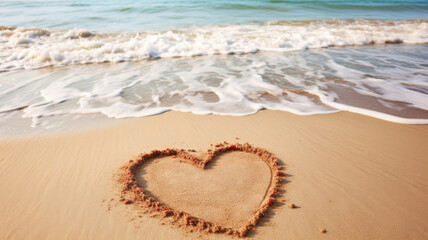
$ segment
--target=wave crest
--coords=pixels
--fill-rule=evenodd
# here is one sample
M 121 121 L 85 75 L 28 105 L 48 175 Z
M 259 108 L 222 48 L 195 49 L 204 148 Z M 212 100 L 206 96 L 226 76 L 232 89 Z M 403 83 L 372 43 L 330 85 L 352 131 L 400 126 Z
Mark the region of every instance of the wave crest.
M 349 46 L 373 44 L 393 44 L 402 43 L 419 44 L 428 43 L 428 20 L 423 19 L 415 20 L 390 21 L 370 20 L 356 19 L 358 20 L 300 21 L 273 21 L 261 24 L 247 25 L 237 24 L 233 25 L 192 27 L 160 32 L 126 33 L 93 33 L 83 30 L 58 31 L 45 29 L 29 28 L 0 27 L 0 71 L 5 71 L 19 69 L 29 69 L 54 66 L 108 62 L 136 61 L 146 59 L 223 54 L 236 54 L 251 53 L 259 51 L 285 52 L 337 46 Z

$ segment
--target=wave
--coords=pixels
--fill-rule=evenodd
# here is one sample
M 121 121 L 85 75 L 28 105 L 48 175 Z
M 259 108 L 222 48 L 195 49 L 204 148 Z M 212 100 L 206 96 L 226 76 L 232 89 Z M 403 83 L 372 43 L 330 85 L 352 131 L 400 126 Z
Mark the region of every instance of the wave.
M 34 126 L 44 125 L 50 119 L 62 116 L 86 114 L 101 114 L 113 118 L 123 118 L 149 116 L 171 110 L 175 111 L 192 112 L 196 114 L 213 114 L 241 116 L 255 113 L 261 109 L 281 110 L 301 115 L 326 114 L 341 111 L 350 111 L 394 122 L 413 124 L 428 124 L 428 78 L 426 58 L 428 51 L 427 45 L 408 45 L 361 47 L 334 48 L 300 52 L 283 53 L 261 52 L 255 54 L 206 56 L 194 58 L 161 59 L 154 61 L 143 61 L 130 63 L 77 65 L 52 69 L 44 69 L 24 71 L 7 71 L 0 73 L 0 120 L 16 113 L 32 120 Z
M 395 44 L 399 43 L 420 44 L 428 43 L 428 19 L 391 21 L 355 19 L 353 20 L 306 21 L 274 21 L 258 24 L 239 24 L 216 26 L 189 27 L 160 32 L 142 32 L 114 33 L 92 32 L 76 29 L 63 31 L 37 28 L 7 27 L 0 27 L 0 71 L 7 71 L 19 69 L 32 69 L 45 67 L 108 62 L 138 61 L 145 59 L 150 59 L 221 54 L 239 54 L 261 52 L 286 52 L 338 46 L 348 46 L 380 44 Z

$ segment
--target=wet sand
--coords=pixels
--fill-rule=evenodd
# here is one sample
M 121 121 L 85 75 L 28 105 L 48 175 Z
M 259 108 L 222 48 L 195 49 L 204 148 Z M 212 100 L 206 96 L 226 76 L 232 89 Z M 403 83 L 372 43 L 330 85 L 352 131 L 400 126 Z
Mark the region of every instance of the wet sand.
M 231 236 L 190 232 L 148 214 L 136 217 L 134 206 L 124 204 L 117 199 L 118 191 L 114 176 L 125 163 L 140 154 L 154 149 L 177 148 L 205 150 L 212 144 L 225 141 L 242 143 L 247 142 L 267 150 L 276 156 L 286 167 L 287 181 L 284 192 L 281 197 L 285 202 L 276 206 L 247 237 L 259 239 L 428 239 L 428 125 L 397 124 L 347 112 L 326 115 L 300 116 L 278 111 L 262 111 L 254 115 L 242 117 L 208 115 L 200 116 L 189 113 L 169 112 L 157 116 L 121 121 L 116 125 L 83 131 L 45 136 L 0 139 L 0 239 L 155 239 L 214 238 L 231 239 Z M 165 179 L 160 177 L 169 171 L 186 172 L 175 163 L 167 164 L 163 161 L 164 166 L 152 164 L 149 187 L 167 202 L 169 195 L 164 190 Z M 254 186 L 255 196 L 244 186 L 248 183 L 243 182 L 236 188 L 242 188 L 241 197 L 254 196 L 257 200 L 264 183 Z M 198 187 L 190 187 L 191 181 L 184 179 L 178 184 L 191 194 L 198 196 Z M 238 207 L 244 213 L 254 206 L 254 200 L 244 204 L 231 204 L 229 212 Z M 231 179 L 230 172 L 218 168 L 214 175 Z M 242 177 L 249 180 L 256 170 L 248 166 L 248 171 L 242 171 Z M 214 204 L 206 194 L 200 199 L 206 205 Z M 266 174 L 261 169 L 259 177 L 263 183 Z M 221 194 L 221 188 L 213 184 L 216 194 Z M 293 202 L 298 208 L 287 208 Z M 219 213 L 203 213 L 211 217 Z M 219 161 L 219 168 L 225 164 Z

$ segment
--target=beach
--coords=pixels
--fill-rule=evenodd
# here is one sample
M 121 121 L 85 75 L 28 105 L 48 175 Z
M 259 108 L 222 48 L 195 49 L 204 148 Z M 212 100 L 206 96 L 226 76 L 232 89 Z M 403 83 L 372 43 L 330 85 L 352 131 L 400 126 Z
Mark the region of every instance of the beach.
M 213 1 L 171 0 L 98 0 L 76 1 L 48 0 L 27 1 L 1 0 L 0 5 L 0 239 L 311 239 L 428 239 L 428 3 L 420 0 L 219 0 Z
M 423 239 L 427 237 L 428 197 L 427 174 L 427 147 L 428 129 L 427 125 L 413 125 L 399 124 L 347 112 L 326 115 L 300 116 L 280 111 L 265 110 L 253 115 L 240 117 L 170 112 L 150 117 L 124 120 L 113 125 L 68 133 L 2 139 L 0 143 L 1 160 L 0 165 L 0 210 L 2 214 L 0 226 L 0 236 L 5 239 L 22 239 L 30 236 L 34 239 L 143 239 L 231 238 L 223 234 L 192 233 L 183 228 L 163 223 L 163 219 L 144 214 L 140 217 L 135 217 L 135 208 L 118 201 L 115 177 L 121 166 L 140 154 L 156 149 L 180 148 L 204 151 L 212 145 L 224 141 L 246 143 L 265 149 L 274 154 L 285 167 L 284 171 L 287 175 L 283 193 L 273 211 L 248 234 L 248 238 L 261 239 Z M 293 202 L 298 208 L 286 207 Z

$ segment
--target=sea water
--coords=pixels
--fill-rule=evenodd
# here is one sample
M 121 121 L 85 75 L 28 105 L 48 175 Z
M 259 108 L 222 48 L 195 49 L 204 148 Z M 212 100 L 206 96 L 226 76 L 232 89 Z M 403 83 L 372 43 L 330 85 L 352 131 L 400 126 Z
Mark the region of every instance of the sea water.
M 203 114 L 244 115 L 252 114 L 261 109 L 275 109 L 303 115 L 332 113 L 345 110 L 399 123 L 428 124 L 428 1 L 339 1 L 335 0 L 313 1 L 250 0 L 230 1 L 165 0 L 157 1 L 124 1 L 102 0 L 81 1 L 49 0 L 19 1 L 2 0 L 0 4 L 0 119 L 3 131 L 8 125 L 8 119 L 24 118 L 30 120 L 32 127 L 47 127 L 43 123 L 53 117 L 71 118 L 76 115 L 100 114 L 112 118 L 123 118 L 147 116 L 171 110 Z

